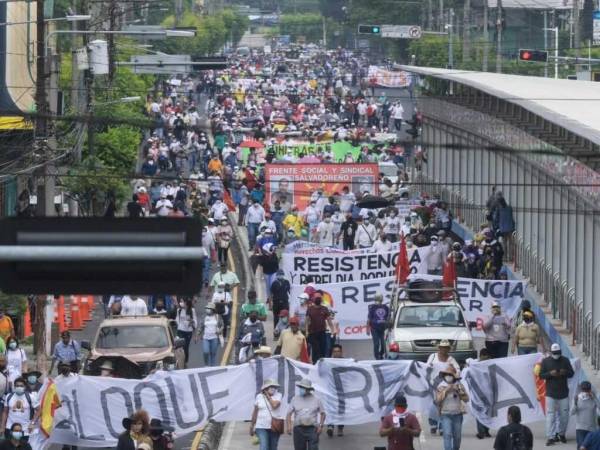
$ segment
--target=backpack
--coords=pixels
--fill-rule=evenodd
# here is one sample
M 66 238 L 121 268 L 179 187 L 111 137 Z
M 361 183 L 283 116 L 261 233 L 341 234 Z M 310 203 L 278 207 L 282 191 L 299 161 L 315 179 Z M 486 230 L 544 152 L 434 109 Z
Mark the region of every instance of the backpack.
M 29 405 L 30 420 L 33 420 L 35 412 L 35 411 L 31 397 L 29 392 L 25 391 L 24 395 L 25 395 L 27 402 Z M 8 406 L 15 393 L 14 392 L 9 394 L 8 395 L 6 399 L 5 406 Z
M 521 424 L 519 430 L 520 431 L 516 431 L 509 434 L 507 443 L 506 450 L 527 450 L 525 442 L 525 437 L 524 428 Z

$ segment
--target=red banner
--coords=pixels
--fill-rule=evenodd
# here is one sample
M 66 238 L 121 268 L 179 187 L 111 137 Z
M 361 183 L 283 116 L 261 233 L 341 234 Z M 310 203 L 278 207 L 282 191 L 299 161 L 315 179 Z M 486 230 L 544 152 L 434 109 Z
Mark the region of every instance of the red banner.
M 320 189 L 323 189 L 324 196 L 327 197 L 336 193 L 341 194 L 343 187 L 347 186 L 350 190 L 356 194 L 367 191 L 374 196 L 378 194 L 378 181 L 379 169 L 377 164 L 371 163 L 363 164 L 269 164 L 265 165 L 266 202 L 271 206 L 277 198 L 283 203 L 296 205 L 301 211 L 306 208 L 312 195 Z

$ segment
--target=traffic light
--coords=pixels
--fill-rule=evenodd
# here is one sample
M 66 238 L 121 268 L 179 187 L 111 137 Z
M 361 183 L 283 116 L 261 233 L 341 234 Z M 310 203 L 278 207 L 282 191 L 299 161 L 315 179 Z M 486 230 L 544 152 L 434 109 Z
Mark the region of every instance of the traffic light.
M 519 52 L 519 60 L 523 61 L 534 62 L 548 62 L 548 52 L 546 51 L 535 50 L 525 49 L 521 49 Z
M 375 34 L 377 35 L 381 33 L 381 27 L 378 25 L 359 25 L 358 28 L 358 33 L 361 34 Z
M 83 292 L 87 294 L 127 294 L 144 295 L 167 294 L 194 295 L 200 291 L 202 276 L 202 225 L 197 219 L 177 218 L 60 218 L 6 218 L 0 221 L 0 289 L 6 293 L 33 294 L 75 294 Z

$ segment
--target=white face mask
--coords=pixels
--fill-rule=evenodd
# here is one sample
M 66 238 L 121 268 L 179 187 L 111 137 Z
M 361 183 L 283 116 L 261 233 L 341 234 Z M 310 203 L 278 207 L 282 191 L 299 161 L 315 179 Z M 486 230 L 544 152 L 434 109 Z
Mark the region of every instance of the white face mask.
M 185 303 L 183 302 L 179 302 L 179 304 L 180 308 L 184 308 L 185 307 Z
M 434 247 L 438 245 L 438 241 L 432 241 L 431 243 L 431 247 L 432 246 Z
M 446 375 L 445 377 L 444 375 L 444 381 L 445 379 L 446 383 L 451 384 L 454 382 L 454 377 L 450 375 Z
M 589 398 L 590 398 L 590 394 L 586 392 L 580 392 L 578 395 L 578 399 L 581 400 L 585 400 Z
M 554 360 L 558 360 L 561 356 L 561 354 L 554 354 L 553 352 L 552 357 Z

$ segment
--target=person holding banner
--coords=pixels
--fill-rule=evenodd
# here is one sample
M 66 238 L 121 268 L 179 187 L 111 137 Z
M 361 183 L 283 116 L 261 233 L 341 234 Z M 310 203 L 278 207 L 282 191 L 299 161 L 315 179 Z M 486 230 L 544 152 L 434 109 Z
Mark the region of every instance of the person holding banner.
M 251 420 L 250 431 L 251 436 L 258 436 L 260 450 L 277 450 L 279 438 L 283 430 L 283 417 L 281 417 L 281 406 L 282 395 L 278 392 L 279 384 L 273 380 L 265 380 L 260 391 L 256 396 Z
M 450 365 L 454 367 L 458 373 L 460 369 L 458 362 L 450 354 L 451 345 L 448 340 L 444 339 L 439 342 L 438 347 L 438 352 L 431 354 L 428 358 L 426 364 L 433 369 L 431 373 L 431 382 L 435 387 L 440 381 L 441 372 Z M 439 411 L 435 404 L 432 404 L 429 413 L 428 421 L 430 426 L 430 433 L 434 435 L 437 431 L 439 426 Z
M 469 398 L 464 387 L 460 382 L 459 371 L 452 365 L 448 365 L 446 369 L 442 370 L 439 374 L 444 378 L 437 389 L 436 402 L 440 416 L 443 434 L 444 450 L 459 450 L 461 443 L 463 416 L 466 412 L 465 403 L 469 401 Z
M 511 327 L 510 319 L 505 315 L 501 313 L 501 309 L 498 302 L 493 302 L 491 309 L 492 315 L 483 322 L 483 329 L 485 333 L 486 347 L 487 348 L 491 358 L 502 358 L 507 356 L 508 352 L 509 342 Z

